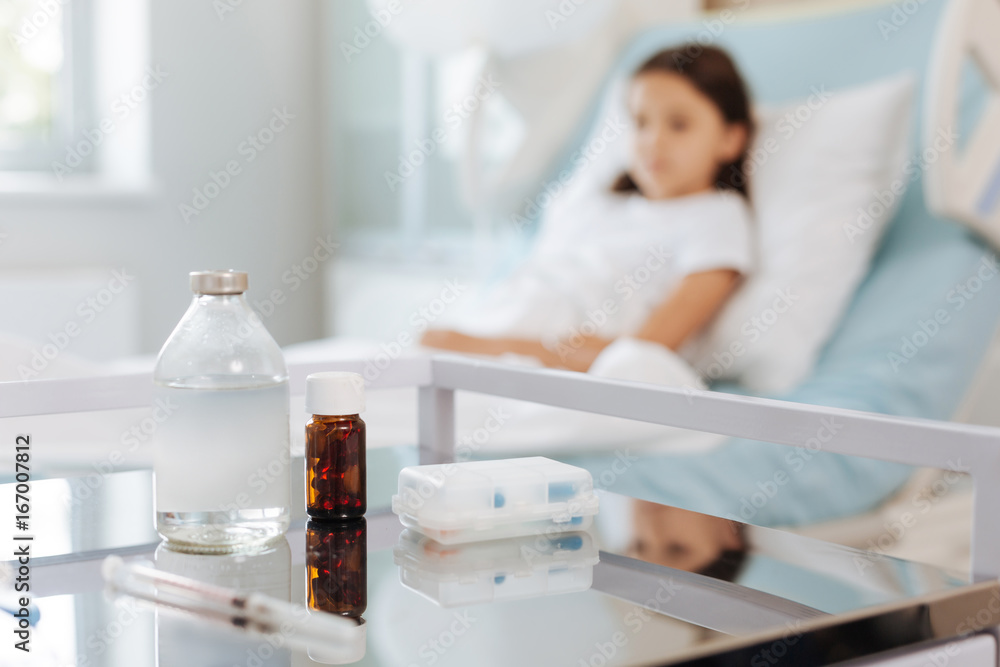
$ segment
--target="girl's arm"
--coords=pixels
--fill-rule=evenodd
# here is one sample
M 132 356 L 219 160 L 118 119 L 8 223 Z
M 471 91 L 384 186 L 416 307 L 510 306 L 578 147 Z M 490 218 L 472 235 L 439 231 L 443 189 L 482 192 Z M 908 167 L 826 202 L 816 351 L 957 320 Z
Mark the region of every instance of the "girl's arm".
M 738 284 L 741 274 L 728 268 L 694 273 L 686 276 L 662 304 L 654 309 L 634 337 L 657 343 L 673 350 L 678 349 L 688 338 L 701 331 L 722 307 Z M 613 340 L 596 337 L 583 337 L 582 341 L 564 341 L 556 348 L 560 364 L 551 364 L 542 359 L 546 365 L 557 365 L 583 372 L 587 371 L 597 356 Z
M 652 312 L 635 337 L 654 342 L 675 350 L 692 335 L 700 331 L 720 309 L 738 283 L 740 274 L 735 270 L 722 269 L 696 273 L 685 277 L 665 301 Z M 594 336 L 561 341 L 555 350 L 548 349 L 539 341 L 514 338 L 483 338 L 446 330 L 430 330 L 425 333 L 421 341 L 423 345 L 464 353 L 496 356 L 509 353 L 536 357 L 546 366 L 586 372 L 599 353 L 613 340 Z
M 551 350 L 542 345 L 540 341 L 515 338 L 487 338 L 468 335 L 448 330 L 428 330 L 422 338 L 421 345 L 470 354 L 479 354 L 496 356 L 509 353 L 535 357 L 548 367 L 585 371 L 602 348 L 611 342 L 593 338 L 584 338 L 582 344 L 575 347 L 567 343 L 561 344 L 555 350 Z
M 687 339 L 701 330 L 722 307 L 739 282 L 740 273 L 730 269 L 719 269 L 690 274 L 683 279 L 680 284 L 661 305 L 654 309 L 635 337 L 658 343 L 674 350 L 678 349 Z

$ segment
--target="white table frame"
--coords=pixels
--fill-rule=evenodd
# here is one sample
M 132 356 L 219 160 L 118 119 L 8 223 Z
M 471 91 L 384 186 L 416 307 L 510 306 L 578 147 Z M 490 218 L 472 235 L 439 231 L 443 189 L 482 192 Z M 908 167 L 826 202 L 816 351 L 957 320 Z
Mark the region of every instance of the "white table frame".
M 835 419 L 841 427 L 837 435 L 822 446 L 824 451 L 937 469 L 967 471 L 974 483 L 974 494 L 971 571 L 979 578 L 1000 578 L 1000 526 L 994 514 L 1000 510 L 1000 428 L 894 416 L 714 392 L 605 379 L 566 371 L 521 368 L 451 355 L 436 355 L 428 357 L 395 359 L 379 369 L 369 361 L 329 361 L 289 365 L 292 395 L 302 395 L 308 373 L 326 370 L 350 370 L 365 374 L 370 388 L 418 387 L 420 460 L 425 463 L 452 460 L 455 442 L 454 391 L 470 391 L 694 430 L 800 447 L 816 434 L 822 419 Z M 97 377 L 0 383 L 0 418 L 140 407 L 150 405 L 152 385 L 149 373 Z

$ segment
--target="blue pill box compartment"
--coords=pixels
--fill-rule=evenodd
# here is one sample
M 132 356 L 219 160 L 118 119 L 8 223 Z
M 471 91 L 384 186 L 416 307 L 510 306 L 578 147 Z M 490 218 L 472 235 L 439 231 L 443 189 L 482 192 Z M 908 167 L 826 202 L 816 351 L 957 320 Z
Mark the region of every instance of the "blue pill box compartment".
M 452 463 L 406 467 L 399 474 L 398 493 L 392 498 L 392 508 L 404 525 L 444 544 L 450 544 L 535 534 L 587 530 L 599 508 L 590 473 L 584 469 L 542 457 L 527 457 L 514 459 Z

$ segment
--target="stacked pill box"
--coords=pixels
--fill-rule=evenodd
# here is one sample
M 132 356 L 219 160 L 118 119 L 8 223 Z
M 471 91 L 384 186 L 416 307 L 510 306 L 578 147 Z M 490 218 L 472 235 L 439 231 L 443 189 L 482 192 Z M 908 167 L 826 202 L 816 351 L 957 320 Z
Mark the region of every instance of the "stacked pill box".
M 392 509 L 406 527 L 446 545 L 532 535 L 552 535 L 564 532 L 579 531 L 589 528 L 598 509 L 598 499 L 593 490 L 592 478 L 587 470 L 542 457 L 452 463 L 406 467 L 400 472 L 397 494 L 392 497 Z
M 399 566 L 401 583 L 444 607 L 583 591 L 591 586 L 594 566 L 598 563 L 598 551 L 589 530 L 599 506 L 589 471 L 542 457 L 454 463 L 408 467 L 400 471 L 398 493 L 392 498 L 392 506 L 405 528 L 394 550 L 394 562 Z

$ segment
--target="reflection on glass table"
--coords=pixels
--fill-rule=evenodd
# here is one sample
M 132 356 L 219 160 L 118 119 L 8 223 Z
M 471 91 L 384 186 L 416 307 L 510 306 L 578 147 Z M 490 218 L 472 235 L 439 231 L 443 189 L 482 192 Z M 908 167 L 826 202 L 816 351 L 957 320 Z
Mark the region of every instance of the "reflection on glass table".
M 310 608 L 359 620 L 367 607 L 367 523 L 364 517 L 341 522 L 309 521 L 306 527 L 305 539 L 306 543 L 307 595 Z
M 0 663 L 15 665 L 297 665 L 316 664 L 322 653 L 290 651 L 282 638 L 252 636 L 174 610 L 148 608 L 124 597 L 112 598 L 101 592 L 100 561 L 108 553 L 153 560 L 160 570 L 243 591 L 256 591 L 319 611 L 362 620 L 360 665 L 598 665 L 679 664 L 700 652 L 747 651 L 788 634 L 814 638 L 808 645 L 853 655 L 962 632 L 936 605 L 946 598 L 955 614 L 974 615 L 983 595 L 995 593 L 996 583 L 976 584 L 935 567 L 883 557 L 776 530 L 753 527 L 601 491 L 599 513 L 590 532 L 447 547 L 406 532 L 394 514 L 372 510 L 364 522 L 334 524 L 296 520 L 286 538 L 261 551 L 221 556 L 181 554 L 151 543 L 147 522 L 121 522 L 121 507 L 138 517 L 151 518 L 151 495 L 136 492 L 150 484 L 147 470 L 108 475 L 92 497 L 81 504 L 59 505 L 68 482 L 48 479 L 33 485 L 38 502 L 66 511 L 73 533 L 90 532 L 85 541 L 42 542 L 32 568 L 39 617 L 32 634 L 33 654 L 12 656 L 9 645 L 0 647 Z M 879 632 L 837 631 L 845 617 L 870 617 L 883 625 Z
M 591 586 L 594 566 L 600 561 L 594 539 L 589 532 L 577 532 L 548 535 L 544 534 L 454 545 L 443 545 L 411 530 L 403 530 L 394 549 L 394 562 L 399 568 L 400 582 L 407 588 L 422 595 L 442 607 L 455 607 L 488 602 L 524 599 L 587 590 Z
M 602 539 L 602 554 L 610 554 L 705 577 L 717 582 L 729 582 L 801 604 L 826 614 L 835 614 L 906 599 L 928 593 L 955 590 L 969 583 L 966 576 L 929 565 L 896 559 L 774 529 L 765 528 L 609 493 L 601 493 L 602 510 L 596 526 Z
M 161 543 L 155 551 L 155 566 L 159 570 L 192 578 L 197 581 L 240 590 L 253 590 L 287 602 L 291 598 L 291 550 L 287 540 L 283 538 L 258 551 L 221 558 L 215 556 L 184 553 L 171 550 Z M 168 610 L 156 610 L 155 629 L 157 665 L 240 664 L 245 660 L 244 648 L 245 639 L 236 633 L 226 633 L 211 624 L 192 622 L 192 617 Z M 286 652 L 278 656 L 268 656 L 266 665 L 290 665 L 290 655 Z
M 366 609 L 368 596 L 367 521 L 363 518 L 340 521 L 328 521 L 310 520 L 305 527 L 306 595 L 308 607 L 316 613 L 337 615 L 357 623 L 356 631 L 352 633 L 348 643 L 337 647 L 337 654 L 333 658 L 331 651 L 312 646 L 308 647 L 307 654 L 314 661 L 330 664 L 350 664 L 360 661 L 366 653 L 367 635 L 366 621 L 362 616 Z

